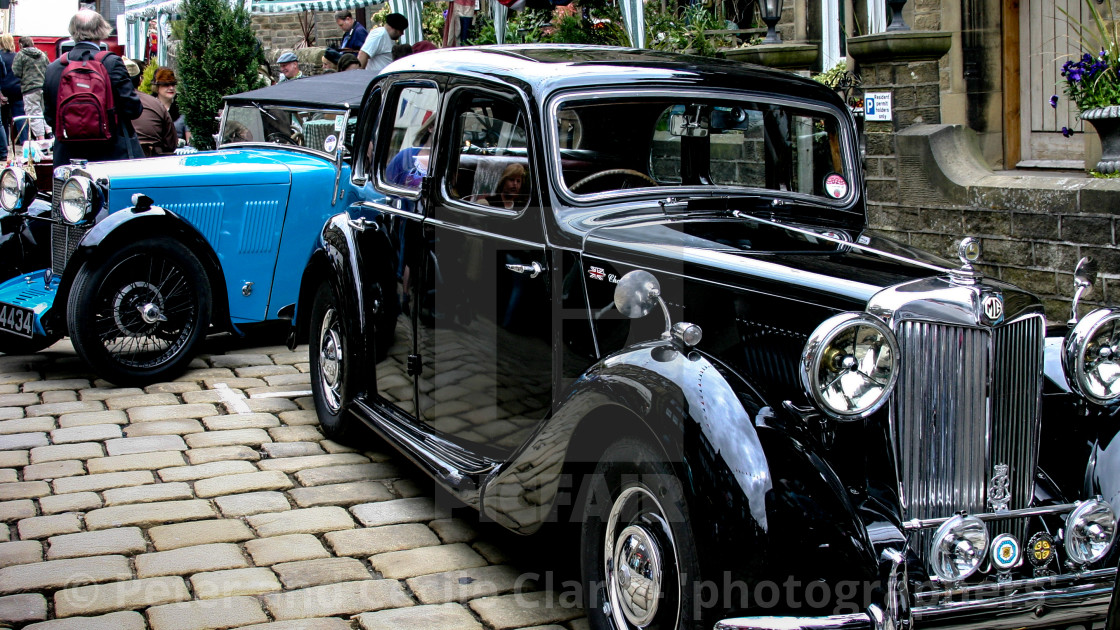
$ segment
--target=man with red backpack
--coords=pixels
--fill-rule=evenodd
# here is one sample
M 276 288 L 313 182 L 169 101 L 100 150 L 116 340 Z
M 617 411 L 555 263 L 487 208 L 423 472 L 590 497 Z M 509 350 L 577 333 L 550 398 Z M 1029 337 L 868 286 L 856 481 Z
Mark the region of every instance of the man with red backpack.
M 44 80 L 44 114 L 47 124 L 55 130 L 54 166 L 67 165 L 72 158 L 92 161 L 107 161 L 143 157 L 143 151 L 131 122 L 142 113 L 142 104 L 134 88 L 122 59 L 118 56 L 100 49 L 99 42 L 110 34 L 111 26 L 98 12 L 82 9 L 70 20 L 69 31 L 76 44 L 70 52 L 61 56 L 48 66 Z

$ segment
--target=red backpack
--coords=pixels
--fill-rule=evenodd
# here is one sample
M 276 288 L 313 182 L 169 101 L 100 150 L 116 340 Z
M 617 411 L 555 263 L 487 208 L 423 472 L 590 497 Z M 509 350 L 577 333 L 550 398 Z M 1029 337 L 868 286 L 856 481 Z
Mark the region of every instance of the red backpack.
M 106 141 L 112 139 L 112 131 L 116 124 L 112 82 L 103 61 L 111 53 L 101 50 L 93 58 L 79 61 L 71 60 L 69 54 L 63 56 L 62 63 L 63 69 L 60 79 L 57 98 L 56 133 L 59 139 L 69 142 L 88 141 Z

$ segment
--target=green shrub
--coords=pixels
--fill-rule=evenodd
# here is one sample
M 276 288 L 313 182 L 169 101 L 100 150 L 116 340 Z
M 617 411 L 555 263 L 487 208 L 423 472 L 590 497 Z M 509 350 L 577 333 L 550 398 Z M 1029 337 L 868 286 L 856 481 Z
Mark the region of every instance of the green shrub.
M 200 149 L 213 148 L 213 137 L 218 131 L 218 118 L 224 96 L 246 91 L 256 85 L 258 68 L 265 60 L 250 25 L 250 15 L 240 3 L 232 8 L 227 0 L 184 0 L 180 8 L 185 26 L 179 54 L 179 73 L 180 91 L 178 100 L 192 134 L 192 145 Z

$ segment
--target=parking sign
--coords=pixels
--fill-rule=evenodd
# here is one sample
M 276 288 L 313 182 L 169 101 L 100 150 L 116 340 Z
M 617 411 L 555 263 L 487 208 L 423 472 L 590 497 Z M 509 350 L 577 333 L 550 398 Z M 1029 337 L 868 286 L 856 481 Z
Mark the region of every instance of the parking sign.
M 864 98 L 865 114 L 865 120 L 872 121 L 892 121 L 892 101 L 890 92 L 877 92 L 875 93 L 866 93 Z

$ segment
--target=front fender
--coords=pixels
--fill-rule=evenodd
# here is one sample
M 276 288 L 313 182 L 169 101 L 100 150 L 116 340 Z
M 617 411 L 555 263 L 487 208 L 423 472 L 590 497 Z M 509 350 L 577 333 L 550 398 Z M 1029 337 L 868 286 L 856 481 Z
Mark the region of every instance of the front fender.
M 351 364 L 358 366 L 359 374 L 372 374 L 376 364 L 376 336 L 373 329 L 382 300 L 391 298 L 382 295 L 382 287 L 385 283 L 384 274 L 389 273 L 395 284 L 395 267 L 392 263 L 393 252 L 389 236 L 385 228 L 376 222 L 351 221 L 348 213 L 341 213 L 329 219 L 323 228 L 315 251 L 304 275 L 300 301 L 296 316 L 298 334 L 306 335 L 310 325 L 307 320 L 311 309 L 311 301 L 319 282 L 331 282 L 347 320 L 351 323 L 356 352 Z M 371 386 L 375 379 L 358 379 L 362 387 Z
M 146 209 L 130 208 L 101 215 L 93 227 L 85 234 L 64 270 L 55 303 L 65 305 L 71 288 L 78 271 L 87 261 L 95 264 L 122 246 L 140 239 L 157 235 L 175 239 L 181 242 L 196 255 L 206 271 L 211 285 L 211 292 L 215 297 L 211 321 L 218 326 L 229 325 L 228 304 L 217 296 L 227 296 L 225 280 L 221 264 L 210 243 L 186 220 L 172 212 L 157 206 L 153 206 Z M 52 309 L 51 316 L 54 324 L 65 328 L 65 309 Z
M 579 489 L 563 487 L 562 466 L 583 463 L 588 471 L 606 443 L 637 431 L 659 444 L 676 470 L 687 495 L 693 534 L 707 564 L 703 569 L 707 581 L 754 584 L 762 580 L 801 580 L 803 584 L 819 579 L 873 580 L 879 569 L 865 529 L 839 480 L 824 460 L 774 422 L 775 413 L 744 380 L 699 352 L 680 353 L 668 342 L 658 341 L 635 346 L 603 359 L 575 383 L 555 413 L 508 463 L 490 476 L 483 485 L 481 505 L 485 515 L 518 532 L 529 533 L 541 527 L 557 503 L 578 501 Z M 750 607 L 737 601 L 721 605 L 738 609 Z

